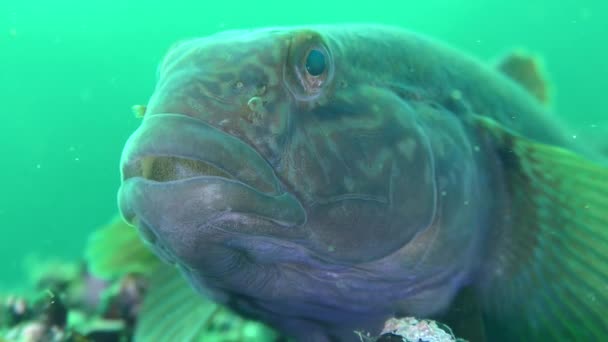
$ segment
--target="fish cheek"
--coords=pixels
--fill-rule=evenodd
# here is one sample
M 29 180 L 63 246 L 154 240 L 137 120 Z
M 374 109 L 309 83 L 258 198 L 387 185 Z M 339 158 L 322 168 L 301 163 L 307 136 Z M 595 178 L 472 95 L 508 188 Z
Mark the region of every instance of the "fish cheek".
M 394 163 L 389 169 L 385 182 L 378 183 L 378 186 L 386 189 L 387 197 L 353 196 L 327 203 L 318 204 L 309 211 L 308 223 L 318 246 L 322 246 L 331 257 L 350 262 L 363 262 L 375 260 L 386 256 L 398 250 L 409 243 L 417 233 L 429 227 L 434 220 L 436 200 L 434 179 L 430 165 L 421 165 L 415 174 L 406 175 Z
M 379 259 L 398 250 L 410 242 L 416 234 L 430 226 L 435 218 L 436 204 L 436 190 L 433 155 L 425 132 L 393 97 L 387 100 L 387 110 L 379 114 L 370 126 L 370 115 L 362 116 L 360 121 L 344 122 L 334 127 L 350 127 L 342 132 L 336 128 L 331 130 L 333 138 L 331 151 L 339 151 L 339 157 L 332 162 L 326 177 L 330 180 L 317 189 L 316 195 L 323 194 L 309 210 L 308 226 L 312 233 L 314 244 L 323 253 L 335 259 L 351 262 L 364 262 Z M 328 152 L 319 154 L 324 156 L 337 154 Z M 331 125 L 325 122 L 324 126 L 327 130 Z M 357 108 L 368 108 L 363 104 Z M 344 183 L 344 187 L 337 185 Z
M 312 210 L 309 219 L 309 225 L 314 232 L 315 245 L 322 249 L 319 252 L 341 261 L 350 262 L 364 262 L 374 260 L 386 256 L 398 248 L 402 244 L 395 238 L 399 233 L 400 227 L 394 224 L 391 213 L 387 209 L 386 204 L 370 200 L 358 199 L 353 199 L 322 205 Z

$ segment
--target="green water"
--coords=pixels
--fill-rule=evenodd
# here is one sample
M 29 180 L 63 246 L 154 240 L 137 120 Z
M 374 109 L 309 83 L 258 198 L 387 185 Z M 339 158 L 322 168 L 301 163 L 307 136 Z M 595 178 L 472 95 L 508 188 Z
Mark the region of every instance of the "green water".
M 522 46 L 544 57 L 555 91 L 554 108 L 571 123 L 573 135 L 580 136 L 594 135 L 608 120 L 604 102 L 608 81 L 606 37 L 608 33 L 608 4 L 605 0 L 585 1 L 564 0 L 560 1 L 472 1 L 442 0 L 381 2 L 329 1 L 215 1 L 164 2 L 140 1 L 34 1 L 3 1 L 0 8 L 0 149 L 2 153 L 0 211 L 0 287 L 15 286 L 24 276 L 24 260 L 30 254 L 75 258 L 79 256 L 88 234 L 116 212 L 116 191 L 119 184 L 118 163 L 123 143 L 138 123 L 129 110 L 131 105 L 146 102 L 154 86 L 156 65 L 171 42 L 184 38 L 203 35 L 225 29 L 277 25 L 354 22 L 374 22 L 402 26 L 434 36 L 488 60 L 515 47 Z

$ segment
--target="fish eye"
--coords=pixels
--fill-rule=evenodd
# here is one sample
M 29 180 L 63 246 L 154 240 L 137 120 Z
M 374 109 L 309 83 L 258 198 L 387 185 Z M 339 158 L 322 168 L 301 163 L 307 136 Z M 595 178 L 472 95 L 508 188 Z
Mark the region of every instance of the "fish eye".
M 306 58 L 305 66 L 308 73 L 312 76 L 317 76 L 322 75 L 326 68 L 326 60 L 324 53 L 317 49 L 313 49 L 309 51 L 309 52 Z
M 304 30 L 300 32 L 294 32 L 291 38 L 288 42 L 288 54 L 286 60 L 286 64 L 283 73 L 284 80 L 290 92 L 300 101 L 308 101 L 319 97 L 324 91 L 334 89 L 329 86 L 333 80 L 334 70 L 334 62 L 332 53 L 321 36 L 315 31 Z

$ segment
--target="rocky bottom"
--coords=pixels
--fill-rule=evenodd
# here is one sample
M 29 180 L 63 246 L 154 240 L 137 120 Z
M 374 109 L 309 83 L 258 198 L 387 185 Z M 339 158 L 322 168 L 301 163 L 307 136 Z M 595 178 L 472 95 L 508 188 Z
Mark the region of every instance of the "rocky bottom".
M 133 273 L 111 281 L 96 278 L 88 271 L 85 262 L 41 262 L 32 268 L 31 282 L 28 288 L 10 293 L 0 293 L 0 342 L 129 342 L 134 340 L 134 332 L 137 325 L 139 311 L 145 297 L 148 286 L 148 281 L 145 276 Z M 206 342 L 269 341 L 278 342 L 288 340 L 260 323 L 244 319 L 226 309 L 221 308 L 207 325 L 204 336 L 197 340 Z M 463 341 L 454 337 L 449 328 L 437 322 L 409 317 L 388 320 L 380 337 L 358 332 L 359 339 L 364 342 L 440 342 Z

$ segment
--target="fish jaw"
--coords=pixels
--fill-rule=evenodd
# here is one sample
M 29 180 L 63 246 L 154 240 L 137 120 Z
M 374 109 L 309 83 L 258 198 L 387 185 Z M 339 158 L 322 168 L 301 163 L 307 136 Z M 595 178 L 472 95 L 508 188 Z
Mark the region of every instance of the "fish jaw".
M 300 244 L 310 235 L 307 225 L 307 213 L 296 197 L 283 189 L 273 170 L 255 150 L 236 138 L 214 128 L 196 118 L 179 114 L 156 114 L 147 118 L 129 140 L 122 157 L 122 185 L 119 191 L 119 204 L 123 217 L 137 227 L 141 235 L 161 258 L 177 266 L 199 292 L 219 302 L 229 304 L 239 312 L 258 317 L 286 331 L 293 330 L 292 319 L 284 318 L 280 312 L 297 311 L 298 330 L 320 329 L 312 324 L 301 323 L 303 319 L 328 321 L 347 336 L 355 329 L 374 329 L 396 309 L 394 303 L 421 290 L 417 288 L 418 278 L 391 268 L 395 263 L 385 258 L 369 264 L 354 265 L 329 259 Z M 249 169 L 257 177 L 247 178 L 241 169 Z M 399 258 L 401 266 L 407 262 L 398 254 L 388 259 Z M 409 264 L 415 263 L 415 258 L 406 258 Z M 201 163 L 192 164 L 183 160 Z
M 257 152 L 241 141 L 210 126 L 197 119 L 179 114 L 157 114 L 146 119 L 140 128 L 130 137 L 121 160 L 123 182 L 119 190 L 119 207 L 124 218 L 138 227 L 144 238 L 154 246 L 158 254 L 171 261 L 179 260 L 183 264 L 198 267 L 206 254 L 200 251 L 214 239 L 208 237 L 210 227 L 218 227 L 243 233 L 270 234 L 274 236 L 298 235 L 297 227 L 303 225 L 306 220 L 306 214 L 299 202 L 292 194 L 283 191 L 272 169 Z M 246 232 L 238 229 L 251 230 Z

